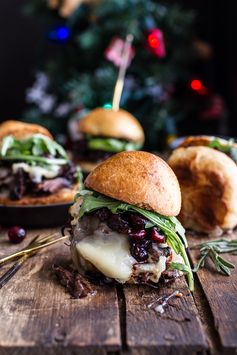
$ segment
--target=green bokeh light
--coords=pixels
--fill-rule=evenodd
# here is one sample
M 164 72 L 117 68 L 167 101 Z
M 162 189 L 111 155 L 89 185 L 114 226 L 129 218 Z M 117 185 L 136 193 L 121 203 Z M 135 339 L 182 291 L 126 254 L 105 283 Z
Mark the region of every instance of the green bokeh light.
M 107 103 L 103 105 L 103 108 L 106 109 L 111 109 L 112 108 L 112 104 L 111 103 Z

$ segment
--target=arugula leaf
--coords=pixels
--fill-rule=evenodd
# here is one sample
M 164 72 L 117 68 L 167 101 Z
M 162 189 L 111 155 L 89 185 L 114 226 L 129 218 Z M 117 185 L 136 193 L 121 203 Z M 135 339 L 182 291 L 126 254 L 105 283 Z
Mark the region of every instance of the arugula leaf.
M 117 139 L 111 138 L 89 138 L 88 143 L 88 148 L 92 150 L 100 150 L 108 152 L 119 152 L 124 151 L 139 150 L 142 146 L 142 144 L 138 143 L 128 142 Z
M 212 139 L 210 143 L 207 145 L 211 148 L 215 148 L 225 153 L 228 153 L 230 149 L 231 145 L 233 142 L 233 140 L 229 140 L 227 143 L 223 143 L 217 138 L 213 138 L 215 139 Z
M 32 163 L 37 161 L 43 164 L 57 164 L 61 165 L 66 163 L 68 159 L 67 155 L 64 149 L 60 145 L 50 138 L 40 134 L 36 134 L 22 140 L 19 140 L 11 136 L 5 136 L 1 144 L 0 151 L 0 159 L 7 160 L 24 160 Z M 43 156 L 45 154 L 49 154 L 53 157 L 48 158 Z
M 81 182 L 81 188 L 84 188 L 83 179 L 83 174 L 80 167 L 78 165 L 76 168 L 76 176 L 77 182 Z
M 106 207 L 113 213 L 129 211 L 134 211 L 139 213 L 142 215 L 154 225 L 158 226 L 165 234 L 167 238 L 167 242 L 176 253 L 181 255 L 187 268 L 187 274 L 190 291 L 194 289 L 193 277 L 188 257 L 185 250 L 187 243 L 184 233 L 184 229 L 180 227 L 181 225 L 176 218 L 172 217 L 166 217 L 159 214 L 151 211 L 145 210 L 136 206 L 125 203 L 99 194 L 96 196 L 91 192 L 87 193 L 83 192 L 78 194 L 78 197 L 83 195 L 83 202 L 80 208 L 78 217 L 80 218 L 86 213 L 92 212 L 103 207 Z M 176 232 L 181 233 L 180 236 Z
M 237 147 L 232 143 L 234 143 L 234 139 L 230 139 L 227 141 L 223 142 L 217 138 L 213 138 L 211 142 L 208 145 L 208 147 L 216 149 L 228 155 L 237 163 Z
M 35 162 L 45 165 L 64 165 L 69 161 L 65 159 L 51 158 L 47 158 L 38 156 L 24 155 L 11 155 L 13 156 L 9 156 L 1 157 L 0 155 L 0 160 L 1 160 L 26 161 L 32 164 L 33 166 Z
M 190 271 L 188 266 L 184 264 L 175 262 L 172 262 L 170 266 L 171 269 L 177 270 L 181 271 L 185 273 L 189 273 Z
M 3 142 L 1 148 L 0 154 L 3 156 L 5 156 L 9 148 L 13 145 L 14 141 L 14 138 L 11 136 L 6 136 L 3 140 Z

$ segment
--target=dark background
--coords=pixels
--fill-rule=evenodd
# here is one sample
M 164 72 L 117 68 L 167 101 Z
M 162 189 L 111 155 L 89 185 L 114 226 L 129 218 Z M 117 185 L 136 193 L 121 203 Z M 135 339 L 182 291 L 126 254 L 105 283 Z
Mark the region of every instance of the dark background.
M 22 7 L 27 0 L 1 0 L 0 27 L 0 41 L 1 45 L 0 60 L 0 95 L 1 99 L 0 114 L 0 120 L 13 119 L 19 118 L 25 107 L 24 99 L 25 95 L 25 89 L 32 84 L 34 69 L 36 69 L 40 56 L 39 49 L 44 38 L 44 33 L 48 26 L 40 19 L 25 17 L 22 13 Z M 211 43 L 214 51 L 214 59 L 204 74 L 210 78 L 218 92 L 223 96 L 227 106 L 228 116 L 227 133 L 233 136 L 237 136 L 237 48 L 236 40 L 237 34 L 237 1 L 233 0 L 228 0 L 223 2 L 219 0 L 183 0 L 179 2 L 188 7 L 193 7 L 198 11 L 197 24 L 198 33 L 200 38 Z

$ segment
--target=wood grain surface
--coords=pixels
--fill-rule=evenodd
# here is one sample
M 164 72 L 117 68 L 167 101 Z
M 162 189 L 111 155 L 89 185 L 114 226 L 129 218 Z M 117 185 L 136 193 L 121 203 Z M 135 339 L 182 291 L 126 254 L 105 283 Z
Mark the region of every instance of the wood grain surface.
M 97 287 L 95 296 L 90 296 L 79 300 L 72 299 L 62 286 L 58 283 L 52 270 L 53 263 L 64 263 L 70 260 L 69 247 L 61 243 L 31 258 L 1 290 L 0 307 L 0 351 L 5 348 L 9 351 L 15 348 L 25 349 L 27 354 L 35 353 L 35 348 L 44 348 L 54 350 L 58 355 L 58 347 L 81 349 L 83 354 L 85 350 L 108 350 L 120 350 L 120 330 L 118 302 L 115 287 Z M 4 242 L 5 238 L 1 236 L 1 255 L 4 247 L 8 251 L 17 247 L 9 248 L 9 244 Z
M 183 278 L 169 286 L 163 287 L 159 290 L 140 286 L 135 288 L 131 286 L 125 286 L 127 329 L 127 343 L 130 348 L 146 348 L 150 347 L 159 350 L 163 355 L 171 350 L 175 353 L 187 351 L 190 354 L 207 349 L 207 343 L 193 298 L 187 288 L 186 283 Z M 183 297 L 179 298 L 176 297 L 172 300 L 164 313 L 160 314 L 151 309 L 147 309 L 147 305 L 163 295 L 171 294 L 176 290 L 182 291 Z
M 96 295 L 77 300 L 73 299 L 58 282 L 52 270 L 53 263 L 64 264 L 70 264 L 70 256 L 69 247 L 62 242 L 37 254 L 27 261 L 17 273 L 0 291 L 0 354 L 28 355 L 45 353 L 50 355 L 73 354 L 131 354 L 135 355 L 172 354 L 237 354 L 237 274 L 235 269 L 229 277 L 217 274 L 210 264 L 204 269 L 200 270 L 195 282 L 195 291 L 192 296 L 189 292 L 184 279 L 177 280 L 174 284 L 156 289 L 143 286 L 96 286 Z M 149 303 L 164 295 L 170 295 L 175 290 L 180 290 L 185 296 L 173 299 L 164 314 L 159 314 L 147 307 Z M 0 233 L 0 256 L 4 256 L 24 246 L 9 244 L 5 231 Z M 30 231 L 23 244 L 27 244 L 32 237 L 36 235 L 38 231 Z M 188 236 L 191 244 L 204 240 L 200 237 Z M 198 252 L 194 250 L 190 252 L 192 260 L 196 262 Z M 0 275 L 11 265 L 7 265 L 0 268 Z M 229 258 L 232 262 L 236 264 L 237 255 Z M 39 233 L 44 234 L 50 232 L 46 230 Z
M 237 268 L 233 269 L 230 276 L 223 275 L 217 272 L 213 264 L 210 260 L 207 260 L 205 268 L 200 269 L 197 275 L 199 281 L 204 295 L 205 296 L 210 309 L 210 318 L 213 318 L 213 326 L 215 331 L 218 335 L 221 346 L 224 351 L 229 354 L 232 353 L 237 353 Z M 189 235 L 189 245 L 191 246 L 204 241 L 208 240 L 208 238 L 203 236 L 198 237 L 194 235 Z M 190 255 L 193 262 L 195 264 L 199 256 L 199 250 L 191 250 Z M 235 265 L 237 264 L 237 255 L 227 255 L 223 254 L 223 256 Z M 237 232 L 232 233 L 221 237 L 229 240 L 237 238 Z

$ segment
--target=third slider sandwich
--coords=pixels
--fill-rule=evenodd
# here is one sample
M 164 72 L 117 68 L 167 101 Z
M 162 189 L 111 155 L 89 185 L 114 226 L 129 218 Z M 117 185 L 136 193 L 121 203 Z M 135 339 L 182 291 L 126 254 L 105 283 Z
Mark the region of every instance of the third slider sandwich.
M 221 235 L 224 231 L 232 229 L 237 225 L 237 167 L 236 163 L 237 153 L 236 145 L 233 141 L 229 141 L 214 137 L 202 136 L 186 138 L 179 148 L 173 152 L 168 161 L 169 164 L 176 174 L 180 184 L 182 195 L 182 207 L 179 217 L 184 226 L 198 232 L 202 232 L 213 235 Z

